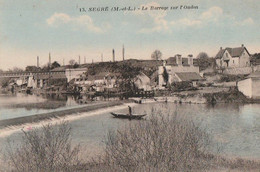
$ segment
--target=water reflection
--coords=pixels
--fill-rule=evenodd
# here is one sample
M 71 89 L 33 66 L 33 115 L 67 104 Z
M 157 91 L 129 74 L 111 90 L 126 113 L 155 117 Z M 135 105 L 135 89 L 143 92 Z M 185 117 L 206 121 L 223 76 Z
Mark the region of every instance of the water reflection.
M 133 113 L 141 114 L 145 113 L 149 116 L 153 111 L 172 114 L 178 114 L 190 118 L 203 128 L 205 128 L 212 136 L 214 143 L 212 151 L 217 151 L 219 145 L 221 145 L 221 153 L 230 156 L 237 156 L 255 158 L 260 159 L 260 106 L 257 104 L 248 104 L 244 105 L 234 104 L 217 104 L 214 106 L 210 106 L 203 104 L 185 104 L 163 103 L 153 103 L 151 104 L 140 104 L 132 108 Z M 102 147 L 104 145 L 102 141 L 104 138 L 108 130 L 115 129 L 119 126 L 131 124 L 134 121 L 123 120 L 112 118 L 108 111 L 99 115 L 81 118 L 80 120 L 70 121 L 73 129 L 73 143 L 80 143 L 89 150 L 96 152 L 98 147 Z M 52 101 L 57 100 L 65 102 L 65 107 L 76 106 L 94 101 L 106 101 L 112 99 L 101 98 L 103 97 L 75 96 L 66 96 L 60 95 L 56 97 L 46 95 L 46 97 L 32 95 L 31 100 L 27 102 L 37 101 L 39 102 L 47 100 Z M 18 103 L 22 100 L 26 100 L 26 98 L 22 96 L 18 97 L 11 96 L 3 98 L 9 102 L 14 103 L 16 98 Z M 28 111 L 15 110 L 17 112 L 10 112 L 15 114 L 19 113 L 23 115 L 27 115 L 32 112 Z M 123 109 L 114 112 L 128 113 L 128 109 Z M 32 108 L 33 113 L 38 113 L 43 110 L 33 109 Z M 15 139 L 19 139 L 18 135 L 10 136 Z M 3 113 L 2 109 L 4 106 L 0 103 L 1 107 L 0 112 Z M 0 95 L 0 101 L 4 102 Z M 0 113 L 0 120 L 2 117 Z

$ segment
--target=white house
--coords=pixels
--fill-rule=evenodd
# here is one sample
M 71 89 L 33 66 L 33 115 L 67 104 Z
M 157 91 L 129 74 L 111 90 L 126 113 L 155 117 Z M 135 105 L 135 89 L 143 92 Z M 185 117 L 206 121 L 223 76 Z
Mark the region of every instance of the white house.
M 240 91 L 246 96 L 250 98 L 256 99 L 260 99 L 260 72 L 257 72 L 250 74 L 247 78 L 238 82 L 237 86 L 239 91 Z
M 223 49 L 221 46 L 219 51 L 215 57 L 216 59 L 216 63 L 218 68 L 227 68 L 246 67 L 250 66 L 250 54 L 245 46 L 242 43 L 241 47 L 231 48 L 227 48 Z
M 150 91 L 152 89 L 151 86 L 151 81 L 149 77 L 143 73 L 142 72 L 138 75 L 137 75 L 134 82 L 136 87 L 139 89 L 141 89 L 145 91 Z

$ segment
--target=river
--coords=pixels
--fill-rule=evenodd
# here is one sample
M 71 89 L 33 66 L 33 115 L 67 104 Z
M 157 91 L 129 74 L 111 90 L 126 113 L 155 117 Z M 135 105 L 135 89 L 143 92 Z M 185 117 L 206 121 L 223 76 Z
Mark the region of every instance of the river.
M 260 104 L 248 104 L 244 105 L 232 104 L 219 104 L 214 106 L 210 106 L 203 104 L 186 104 L 164 103 L 148 103 L 146 104 L 137 104 L 133 106 L 133 112 L 142 114 L 144 113 L 151 114 L 152 109 L 158 111 L 165 113 L 184 115 L 192 119 L 210 133 L 213 139 L 214 145 L 211 151 L 216 151 L 220 146 L 220 153 L 232 157 L 238 157 L 254 159 L 260 159 Z M 114 107 L 93 112 L 87 112 L 79 118 L 70 121 L 72 128 L 72 139 L 74 144 L 80 144 L 89 155 L 93 155 L 101 152 L 104 145 L 104 139 L 106 134 L 109 130 L 113 130 L 121 126 L 134 122 L 134 121 L 123 120 L 114 118 L 109 114 L 111 111 L 127 113 L 127 106 L 124 105 L 119 107 Z M 52 111 L 58 109 L 36 109 L 32 108 L 28 109 L 24 108 L 20 109 L 9 105 L 14 105 L 15 103 L 26 102 L 29 104 L 32 102 L 46 102 L 46 97 L 31 96 L 27 97 L 20 95 L 7 96 L 1 95 L 0 98 L 0 119 L 12 118 L 26 114 L 31 114 L 40 113 L 44 111 Z M 4 149 L 7 139 L 12 139 L 15 143 L 19 143 L 21 136 L 21 132 L 16 132 L 2 137 L 0 132 L 0 146 Z M 65 105 L 58 108 L 66 108 L 80 106 L 77 99 L 64 98 Z M 5 112 L 11 113 L 10 114 L 9 118 L 7 113 Z

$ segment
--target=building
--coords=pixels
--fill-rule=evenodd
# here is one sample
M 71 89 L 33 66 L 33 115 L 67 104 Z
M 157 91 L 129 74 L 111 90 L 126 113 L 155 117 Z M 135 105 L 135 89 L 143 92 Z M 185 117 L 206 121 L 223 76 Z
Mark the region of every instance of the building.
M 135 80 L 134 78 L 134 83 L 135 85 L 139 90 L 148 91 L 152 90 L 151 86 L 151 82 L 150 78 L 146 75 L 144 73 L 140 72 L 140 74 L 136 76 Z
M 65 74 L 67 78 L 67 82 L 69 82 L 73 79 L 81 77 L 79 76 L 88 70 L 86 69 L 88 68 L 75 68 L 71 69 L 65 69 Z
M 256 99 L 260 99 L 260 72 L 257 72 L 250 74 L 247 78 L 238 82 L 237 86 L 239 91 L 243 93 L 246 96 L 250 98 Z
M 194 60 L 192 55 L 190 55 L 187 57 L 182 57 L 182 56 L 178 54 L 173 57 L 168 58 L 166 61 L 164 61 L 163 65 L 158 67 L 159 83 L 159 87 L 160 89 L 165 87 L 167 83 L 172 84 L 170 83 L 177 82 L 181 82 L 183 78 L 182 76 L 183 73 L 187 73 L 187 75 L 191 76 L 195 76 L 196 74 L 196 78 L 199 74 L 199 68 L 196 64 L 195 66 Z M 168 81 L 166 81 L 163 75 L 165 74 L 163 73 L 167 73 L 168 77 Z M 191 77 L 186 77 L 189 78 Z
M 76 78 L 74 84 L 81 88 L 81 90 L 86 91 L 91 91 L 89 90 L 96 91 L 103 91 L 106 89 L 114 88 L 118 87 L 117 83 L 117 79 L 119 74 L 107 72 L 101 72 L 101 73 L 94 75 L 87 75 L 87 76 L 83 74 L 80 77 Z
M 242 67 L 246 67 L 250 66 L 250 54 L 245 46 L 242 43 L 241 47 L 231 48 L 227 48 L 223 49 L 221 46 L 219 51 L 215 57 L 216 59 L 216 63 L 218 68 L 233 68 Z
M 178 72 L 176 73 L 175 73 L 173 78 L 173 82 L 191 82 L 195 88 L 196 85 L 197 87 L 197 83 L 200 81 L 206 80 L 197 73 L 195 72 Z

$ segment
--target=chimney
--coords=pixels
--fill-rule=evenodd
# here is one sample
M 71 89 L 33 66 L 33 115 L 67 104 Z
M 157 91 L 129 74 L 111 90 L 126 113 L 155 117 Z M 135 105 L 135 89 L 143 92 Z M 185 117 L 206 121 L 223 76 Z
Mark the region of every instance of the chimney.
M 241 47 L 244 47 L 244 44 L 242 44 Z
M 39 56 L 37 56 L 37 68 L 39 68 Z
M 193 56 L 194 55 L 190 54 L 188 56 L 188 63 L 191 67 L 193 64 Z
M 180 54 L 177 54 L 176 57 L 176 64 L 178 65 L 182 65 L 182 58 Z
M 112 50 L 113 62 L 115 62 L 115 50 L 114 49 Z
M 49 51 L 49 67 L 51 67 L 51 55 Z
M 80 55 L 79 57 L 79 62 L 78 62 L 80 66 Z

